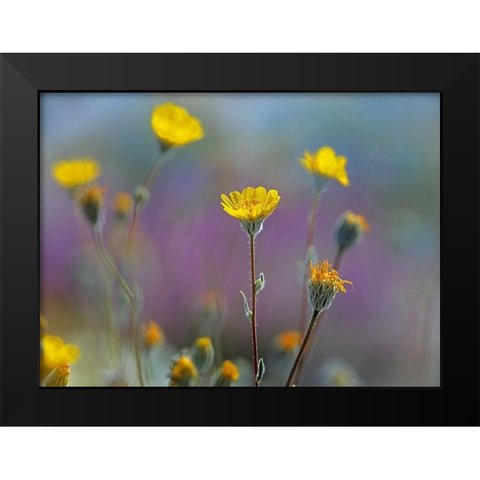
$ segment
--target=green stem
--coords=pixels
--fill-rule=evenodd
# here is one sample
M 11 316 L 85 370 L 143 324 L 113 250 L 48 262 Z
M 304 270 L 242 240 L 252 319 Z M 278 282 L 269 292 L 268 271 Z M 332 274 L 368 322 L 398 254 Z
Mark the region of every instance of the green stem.
M 306 365 L 308 364 L 308 351 L 307 354 L 303 357 L 297 370 L 297 373 L 295 379 L 295 384 L 298 386 L 300 383 L 301 378 Z M 343 249 L 338 249 L 334 260 L 333 269 L 338 270 L 340 266 L 341 261 L 344 251 Z M 311 341 L 314 342 L 315 335 L 313 335 Z M 325 312 L 322 316 L 323 317 L 325 316 Z
M 250 235 L 250 244 L 251 276 L 252 298 L 252 314 L 251 318 L 252 334 L 253 356 L 255 387 L 259 387 L 259 383 L 257 379 L 258 373 L 258 346 L 257 342 L 256 319 L 256 300 L 255 277 L 255 239 L 254 235 Z
M 308 329 L 305 335 L 301 346 L 296 358 L 289 375 L 287 381 L 285 385 L 286 387 L 290 387 L 294 376 L 299 365 L 302 359 L 308 343 L 314 327 L 317 319 L 319 316 L 319 311 L 314 309 L 312 315 Z
M 314 244 L 314 239 L 315 221 L 317 214 L 319 200 L 320 194 L 320 189 L 316 189 L 314 194 L 314 198 L 309 214 L 307 233 L 306 252 L 308 252 L 309 247 Z M 299 327 L 301 332 L 305 332 L 306 322 L 306 312 L 308 296 L 307 286 L 308 274 L 308 265 L 306 265 L 305 270 L 302 289 L 301 303 L 300 310 Z
M 138 336 L 138 321 L 137 300 L 135 294 L 126 281 L 105 249 L 100 232 L 98 228 L 93 228 L 94 238 L 94 242 L 98 253 L 106 266 L 117 280 L 127 296 L 131 309 L 131 321 L 133 330 L 134 350 L 138 377 L 141 386 L 143 387 L 144 385 L 141 369 L 141 362 L 139 353 Z

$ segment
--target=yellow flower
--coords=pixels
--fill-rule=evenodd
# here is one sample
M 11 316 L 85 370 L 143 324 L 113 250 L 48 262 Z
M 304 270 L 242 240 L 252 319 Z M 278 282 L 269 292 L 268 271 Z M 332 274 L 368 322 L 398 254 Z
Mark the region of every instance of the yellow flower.
M 228 387 L 239 379 L 239 375 L 240 376 L 238 367 L 232 362 L 229 360 L 225 360 L 222 364 L 216 375 L 214 386 L 219 387 Z
M 91 185 L 81 189 L 77 194 L 77 198 L 88 221 L 94 226 L 96 225 L 100 217 L 100 213 L 104 200 L 106 189 L 105 187 L 100 187 L 95 185 Z
M 214 357 L 214 350 L 211 339 L 210 337 L 200 337 L 195 339 L 194 344 L 192 350 L 192 358 L 195 365 L 200 372 L 204 374 L 209 370 L 213 363 Z
M 142 324 L 142 331 L 144 340 L 147 347 L 150 348 L 158 344 L 163 344 L 164 340 L 164 335 L 163 331 L 159 325 L 155 321 L 150 321 L 147 326 Z
M 347 211 L 341 216 L 337 222 L 337 226 L 335 230 L 335 236 L 337 244 L 339 250 L 345 250 L 354 244 L 357 240 L 361 239 L 364 233 L 365 232 L 370 230 L 370 226 L 363 216 L 355 214 L 351 211 Z
M 279 350 L 285 353 L 294 353 L 295 351 L 300 345 L 302 339 L 300 331 L 294 330 L 290 330 L 283 332 L 278 335 L 275 340 L 276 345 Z
M 310 263 L 310 274 L 309 287 L 310 301 L 314 310 L 320 312 L 329 308 L 337 292 L 339 291 L 346 293 L 344 285 L 345 284 L 353 285 L 351 281 L 343 280 L 338 276 L 338 272 L 334 270 L 327 260 L 324 260 L 321 265 L 319 261 L 315 266 L 311 260 Z
M 201 122 L 196 118 L 190 115 L 188 111 L 184 108 L 171 103 L 167 103 L 158 106 L 152 111 L 151 122 L 152 128 L 157 137 L 162 141 L 165 147 L 186 145 L 190 143 L 201 139 L 204 135 Z
M 113 198 L 113 207 L 115 211 L 118 220 L 122 220 L 126 217 L 132 212 L 133 208 L 133 199 L 131 195 L 126 192 L 120 191 L 115 194 Z
M 193 380 L 197 378 L 198 374 L 197 370 L 192 360 L 187 356 L 182 354 L 178 359 L 172 366 L 170 374 L 170 386 L 189 386 L 192 384 Z
M 81 354 L 80 350 L 77 346 L 70 344 L 65 344 L 63 340 L 60 337 L 48 335 L 44 335 L 42 340 L 44 351 L 44 365 L 49 369 L 59 368 L 67 364 L 69 365 L 76 362 L 79 358 Z
M 349 185 L 349 179 L 345 167 L 347 163 L 347 159 L 342 156 L 337 156 L 332 148 L 327 146 L 325 146 L 320 148 L 317 152 L 312 154 L 309 151 L 305 151 L 304 158 L 300 159 L 302 166 L 311 174 L 321 177 L 326 181 L 330 179 L 335 179 L 345 187 Z M 324 184 L 320 181 L 319 187 Z
M 255 188 L 251 187 L 244 188 L 241 193 L 237 191 L 230 192 L 229 197 L 222 193 L 221 198 L 224 211 L 241 222 L 242 227 L 248 235 L 254 236 L 262 230 L 263 222 L 276 208 L 281 198 L 278 194 L 278 190 L 272 189 L 267 192 L 264 186 L 259 186 Z
M 96 161 L 89 157 L 84 158 L 60 160 L 53 164 L 52 169 L 52 175 L 60 185 L 65 188 L 75 188 L 79 186 L 87 184 L 97 178 L 100 173 L 100 166 Z

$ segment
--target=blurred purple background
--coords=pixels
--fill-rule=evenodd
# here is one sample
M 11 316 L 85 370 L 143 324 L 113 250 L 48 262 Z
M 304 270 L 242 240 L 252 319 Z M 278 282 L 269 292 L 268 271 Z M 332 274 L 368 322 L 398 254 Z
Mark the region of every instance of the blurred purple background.
M 205 290 L 218 289 L 226 299 L 225 324 L 222 333 L 223 357 L 251 359 L 251 334 L 239 290 L 249 291 L 249 259 L 247 238 L 237 221 L 222 211 L 219 195 L 251 185 L 277 189 L 282 199 L 257 238 L 257 272 L 265 273 L 266 287 L 258 296 L 258 326 L 260 355 L 266 357 L 267 371 L 274 360 L 272 341 L 277 332 L 298 327 L 301 290 L 295 264 L 305 256 L 307 214 L 312 201 L 313 179 L 298 163 L 305 150 L 314 151 L 327 144 L 346 157 L 350 186 L 346 188 L 332 180 L 320 200 L 315 236 L 319 259 L 334 260 L 333 224 L 347 208 L 364 215 L 372 227 L 362 243 L 345 252 L 339 275 L 355 284 L 346 294 L 338 294 L 319 330 L 303 384 L 318 385 L 321 366 L 335 357 L 351 365 L 365 386 L 439 385 L 439 196 L 440 136 L 439 95 L 433 94 L 251 94 L 42 93 L 41 98 L 41 264 L 42 312 L 48 320 L 48 331 L 82 347 L 82 360 L 72 370 L 72 385 L 102 384 L 102 377 L 94 372 L 111 368 L 99 332 L 102 323 L 104 294 L 99 281 L 87 225 L 72 205 L 72 201 L 49 174 L 52 163 L 59 158 L 93 156 L 104 168 L 98 183 L 108 185 L 109 201 L 117 189 L 130 191 L 145 179 L 157 145 L 149 123 L 153 107 L 168 100 L 183 106 L 204 123 L 205 139 L 179 149 L 158 178 L 141 220 L 139 272 L 138 279 L 145 296 L 141 320 L 156 319 L 164 328 L 171 353 L 191 344 L 196 334 L 211 334 L 199 313 L 199 297 Z M 272 365 L 264 384 L 280 384 Z M 114 225 L 110 214 L 105 229 L 111 232 Z M 115 251 L 114 239 L 108 245 Z

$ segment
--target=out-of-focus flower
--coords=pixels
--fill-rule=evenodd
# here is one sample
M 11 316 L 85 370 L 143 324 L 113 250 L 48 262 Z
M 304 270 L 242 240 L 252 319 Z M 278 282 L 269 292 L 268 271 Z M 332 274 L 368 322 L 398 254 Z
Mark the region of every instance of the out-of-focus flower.
M 54 370 L 60 370 L 57 374 L 65 374 L 67 370 L 64 366 L 69 366 L 80 358 L 81 352 L 77 346 L 70 344 L 65 344 L 63 340 L 60 337 L 48 335 L 44 335 L 41 339 L 41 344 L 43 351 L 40 363 L 40 374 L 41 380 L 45 380 L 48 374 Z M 68 368 L 68 374 L 69 376 L 70 371 Z
M 60 160 L 54 163 L 51 170 L 53 176 L 60 186 L 71 189 L 87 184 L 96 179 L 100 173 L 100 166 L 96 161 L 89 157 L 84 158 Z
M 370 230 L 370 226 L 363 216 L 355 214 L 351 211 L 347 211 L 338 219 L 335 231 L 335 237 L 338 250 L 344 250 L 352 246 L 357 240 L 361 239 L 364 233 Z
M 200 337 L 194 340 L 194 344 L 192 350 L 192 358 L 197 368 L 200 372 L 205 373 L 209 370 L 213 363 L 214 357 L 214 350 L 211 339 L 210 337 Z
M 201 139 L 204 135 L 203 129 L 200 120 L 190 115 L 188 111 L 184 108 L 171 103 L 167 103 L 158 106 L 153 110 L 151 118 L 151 125 L 155 134 L 161 141 L 164 150 L 172 146 L 182 146 Z
M 156 345 L 160 345 L 164 343 L 164 333 L 161 327 L 157 323 L 153 321 L 149 321 L 148 325 L 142 325 L 142 334 L 144 342 L 147 348 L 150 348 Z
M 97 225 L 100 218 L 101 209 L 103 205 L 106 188 L 94 185 L 90 185 L 81 189 L 81 190 L 77 192 L 77 199 L 87 219 L 91 224 L 93 226 Z
M 113 198 L 113 207 L 118 221 L 122 221 L 130 215 L 133 209 L 133 199 L 131 195 L 126 192 L 120 191 L 115 194 Z
M 241 193 L 237 191 L 233 191 L 228 196 L 224 194 L 221 195 L 221 204 L 225 212 L 240 221 L 242 227 L 248 235 L 253 236 L 257 235 L 262 229 L 264 220 L 275 210 L 281 198 L 277 190 L 273 189 L 267 191 L 262 185 L 255 188 L 251 187 L 244 188 Z
M 330 360 L 320 369 L 321 383 L 327 386 L 347 387 L 350 386 L 361 386 L 362 383 L 355 369 L 342 360 Z
M 219 387 L 229 387 L 238 380 L 240 375 L 238 367 L 234 363 L 229 360 L 225 360 L 222 364 L 221 368 L 217 372 L 214 377 L 214 386 Z
M 277 335 L 275 339 L 275 344 L 278 350 L 283 353 L 290 354 L 296 353 L 295 352 L 300 345 L 302 338 L 300 331 L 296 330 L 287 330 Z
M 169 386 L 173 387 L 182 386 L 191 386 L 192 384 L 198 376 L 198 372 L 192 360 L 187 355 L 181 355 L 177 360 L 173 362 L 169 376 L 170 380 Z
M 326 182 L 331 179 L 334 179 L 344 186 L 349 186 L 349 180 L 348 175 L 345 169 L 348 160 L 342 156 L 337 156 L 334 150 L 328 146 L 323 146 L 315 154 L 305 150 L 304 157 L 300 159 L 301 164 L 310 174 L 315 175 L 316 181 L 319 188 L 323 187 Z
M 308 284 L 310 300 L 313 309 L 320 312 L 329 308 L 337 292 L 339 291 L 346 293 L 344 285 L 345 284 L 353 285 L 351 281 L 343 280 L 338 276 L 338 272 L 334 270 L 327 260 L 324 260 L 321 265 L 319 261 L 315 266 L 312 261 L 310 264 L 310 278 Z
M 214 289 L 209 289 L 211 290 L 206 290 L 201 293 L 198 299 L 198 303 L 197 304 L 202 312 L 209 317 L 214 316 L 218 316 L 225 309 L 226 305 L 226 300 L 223 294 L 219 291 Z

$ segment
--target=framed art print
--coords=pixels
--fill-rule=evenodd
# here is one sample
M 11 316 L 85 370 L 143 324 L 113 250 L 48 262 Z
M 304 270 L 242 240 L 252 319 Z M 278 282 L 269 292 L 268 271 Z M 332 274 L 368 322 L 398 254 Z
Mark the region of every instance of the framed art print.
M 1 57 L 1 281 L 1 422 L 5 425 L 473 425 L 479 422 L 478 248 L 479 56 L 473 54 L 6 54 Z

